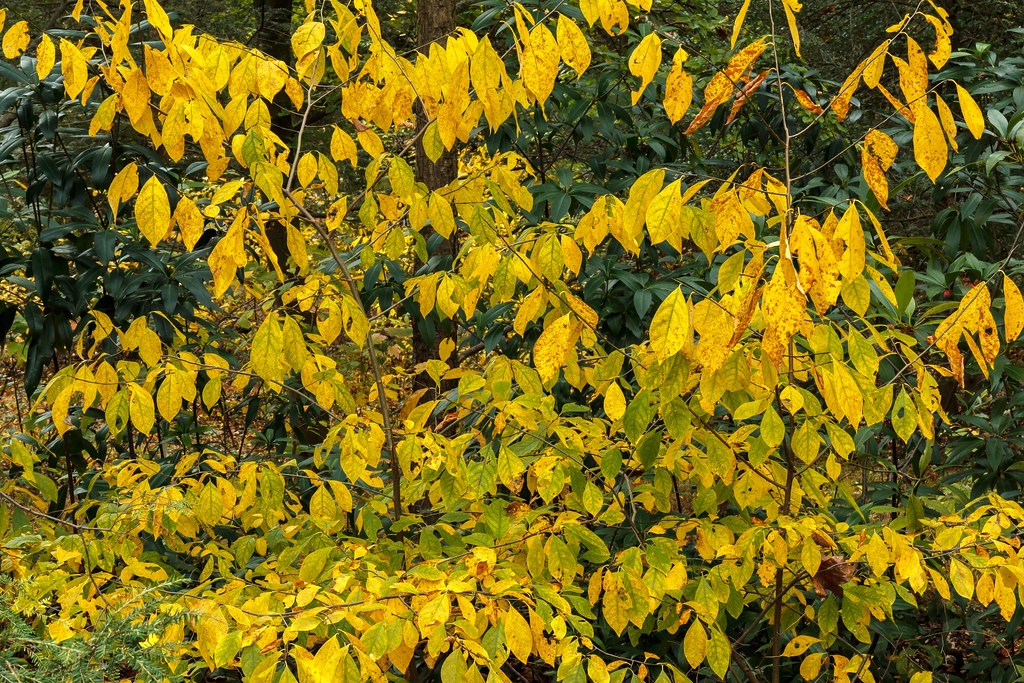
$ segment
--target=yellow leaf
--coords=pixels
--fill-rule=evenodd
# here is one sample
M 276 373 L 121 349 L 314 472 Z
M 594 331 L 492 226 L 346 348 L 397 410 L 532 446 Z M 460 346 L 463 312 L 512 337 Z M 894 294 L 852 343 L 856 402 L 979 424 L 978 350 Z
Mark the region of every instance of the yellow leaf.
M 36 52 L 36 57 L 37 61 L 36 68 L 37 75 L 40 80 L 44 79 L 51 71 L 55 63 L 55 47 L 48 35 L 43 34 L 37 47 Z
M 967 567 L 956 559 L 951 559 L 950 564 L 950 573 L 949 577 L 954 589 L 958 594 L 967 599 L 971 599 L 974 594 L 974 579 L 973 572 Z
M 419 629 L 422 636 L 427 637 L 437 625 L 447 622 L 450 615 L 450 596 L 446 593 L 441 593 L 424 605 L 419 611 L 416 618 Z
M 918 102 L 924 99 L 928 84 L 927 63 L 923 52 L 918 43 L 911 37 L 907 35 L 908 49 L 908 58 L 906 62 L 893 58 L 897 65 L 901 89 L 908 105 L 916 112 Z
M 268 383 L 268 388 L 276 392 L 280 391 L 280 384 L 284 376 L 284 369 L 281 362 L 284 357 L 284 346 L 282 329 L 275 315 L 268 315 L 253 338 L 250 363 L 254 373 Z
M 620 0 L 595 0 L 598 7 L 598 11 L 602 26 L 609 35 L 622 35 L 628 26 L 629 20 L 629 13 L 625 3 Z
M 800 670 L 801 677 L 805 680 L 809 681 L 817 678 L 820 671 L 823 659 L 827 655 L 824 653 L 814 653 L 806 656 L 801 663 Z
M 288 66 L 280 60 L 262 57 L 257 57 L 257 82 L 260 96 L 271 102 L 285 85 L 289 77 Z
M 180 230 L 183 242 L 188 250 L 192 250 L 204 232 L 205 221 L 200 211 L 190 197 L 183 195 L 179 200 L 174 212 L 173 217 Z
M 677 179 L 662 189 L 648 204 L 645 217 L 650 241 L 654 245 L 666 241 L 675 241 L 687 238 L 688 234 L 679 235 L 683 224 L 680 220 L 680 213 L 683 208 L 684 203 L 680 193 L 681 181 Z
M 980 139 L 984 131 L 985 125 L 984 118 L 980 109 L 970 94 L 961 86 L 957 82 L 956 86 L 962 115 L 969 130 L 976 139 Z
M 909 683 L 932 683 L 933 677 L 933 672 L 918 672 L 914 673 L 910 679 Z
M 522 77 L 525 85 L 537 102 L 542 106 L 552 92 L 555 80 L 558 74 L 559 52 L 559 45 L 555 38 L 544 25 L 536 25 L 528 36 L 522 58 Z
M 735 19 L 731 39 L 731 43 L 730 48 L 734 48 L 738 38 L 747 12 L 750 4 L 750 0 L 744 0 L 744 1 Z
M 936 35 L 936 42 L 935 49 L 928 56 L 934 65 L 936 69 L 941 69 L 947 62 L 951 54 L 951 42 L 950 37 L 942 20 L 935 16 L 925 14 L 924 18 L 933 25 Z
M 684 297 L 680 288 L 675 288 L 659 307 L 653 318 L 650 328 L 650 341 L 653 349 L 659 361 L 663 361 L 690 345 L 688 337 L 691 331 L 689 309 L 689 303 Z
M 788 284 L 784 275 L 784 268 L 780 266 L 776 268 L 771 280 L 765 289 L 762 299 L 762 313 L 765 323 L 765 332 L 762 342 L 763 348 L 776 367 L 780 366 L 782 358 L 791 337 L 796 333 L 807 316 L 805 295 L 798 290 L 796 284 Z
M 318 50 L 322 44 L 326 33 L 324 24 L 320 22 L 310 21 L 300 26 L 292 36 L 291 41 L 293 51 L 297 61 L 302 60 L 302 58 Z
M 794 44 L 795 55 L 800 58 L 800 39 L 795 18 L 795 14 L 801 10 L 802 6 L 797 0 L 783 0 L 783 4 L 788 24 Z
M 615 421 L 619 420 L 624 414 L 626 405 L 624 396 L 621 389 L 616 381 L 612 381 L 605 393 L 604 402 L 604 409 L 610 420 Z
M 851 99 L 859 84 L 866 64 L 862 63 L 846 78 L 839 91 L 833 100 L 831 107 L 839 121 L 844 120 L 849 111 Z
M 244 238 L 240 223 L 235 221 L 224 236 L 219 240 L 209 256 L 208 261 L 214 279 L 214 294 L 217 298 L 224 293 L 234 279 L 237 268 L 241 267 L 240 262 L 244 265 L 246 258 L 244 247 Z
M 479 42 L 472 56 L 470 66 L 470 76 L 472 85 L 478 97 L 482 99 L 489 93 L 495 91 L 500 85 L 505 72 L 504 65 L 500 57 L 494 49 L 488 37 L 484 36 Z M 560 16 L 558 29 L 559 35 L 558 41 L 560 45 L 563 41 L 562 17 Z
M 794 89 L 793 91 L 799 104 L 812 114 L 819 115 L 824 112 L 823 108 L 811 99 L 811 98 L 805 90 L 801 89 Z
M 630 55 L 628 65 L 631 74 L 642 79 L 639 88 L 632 93 L 632 104 L 636 104 L 643 92 L 653 79 L 662 61 L 661 40 L 657 33 L 651 32 L 637 46 Z
M 166 13 L 157 0 L 144 0 L 145 12 L 150 24 L 158 30 L 165 44 L 170 44 L 173 34 L 172 28 L 170 22 Z
M 693 85 L 691 76 L 683 70 L 682 65 L 688 57 L 687 53 L 681 48 L 673 56 L 673 64 L 666 80 L 664 105 L 666 114 L 673 125 L 686 114 L 692 100 Z
M 146 390 L 133 383 L 128 385 L 129 393 L 129 414 L 133 425 L 143 434 L 149 434 L 153 427 L 155 420 L 155 409 L 152 395 Z
M 64 85 L 67 95 L 73 99 L 81 93 L 88 80 L 88 63 L 86 58 L 74 44 L 63 38 L 60 43 L 61 53 L 61 67 L 64 78 Z
M 1024 300 L 1019 289 L 1011 279 L 1004 274 L 1003 287 L 1005 303 L 1004 324 L 1005 339 L 1008 344 L 1016 339 L 1024 328 Z
M 452 234 L 456 227 L 453 210 L 448 200 L 443 196 L 438 193 L 434 192 L 428 196 L 428 215 L 431 225 L 438 234 L 447 239 Z
M 511 607 L 503 616 L 504 630 L 506 643 L 513 655 L 523 663 L 527 663 L 533 648 L 533 639 L 531 629 L 525 618 L 515 609 Z
M 140 231 L 152 245 L 158 244 L 167 234 L 170 228 L 171 215 L 167 193 L 162 183 L 154 175 L 145 183 L 136 200 L 135 209 L 136 220 Z
M 926 173 L 933 184 L 946 166 L 948 151 L 944 134 L 938 119 L 925 102 L 921 99 L 919 106 L 915 109 L 914 140 L 914 156 L 918 164 Z
M 80 20 L 81 14 L 83 10 L 83 4 L 84 0 L 77 0 L 77 1 L 71 13 L 73 18 L 76 22 Z
M 847 365 L 836 363 L 832 375 L 833 385 L 838 403 L 842 408 L 852 427 L 857 428 L 863 417 L 864 397 Z
M 384 149 L 383 144 L 378 135 L 371 129 L 367 128 L 357 132 L 357 138 L 361 147 L 373 158 L 377 158 L 384 153 Z
M 819 638 L 803 635 L 799 635 L 788 642 L 784 650 L 782 656 L 789 657 L 801 656 L 813 644 L 820 642 Z
M 142 69 L 134 69 L 127 79 L 121 93 L 125 111 L 128 115 L 133 124 L 140 122 L 149 111 L 150 103 L 150 90 L 145 76 Z
M 12 59 L 19 56 L 29 44 L 30 40 L 27 21 L 23 20 L 13 24 L 3 37 L 2 46 L 4 56 L 8 59 Z
M 955 138 L 957 133 L 955 121 L 951 110 L 941 97 L 937 93 L 935 94 L 939 118 L 947 138 L 954 151 L 958 151 L 958 145 Z
M 704 90 L 704 105 L 684 132 L 687 136 L 697 130 L 709 120 L 716 109 L 732 95 L 740 92 L 739 83 L 742 76 L 763 52 L 767 46 L 763 38 L 747 46 L 731 58 L 726 69 L 715 74 Z
M 117 217 L 118 209 L 121 202 L 133 196 L 138 188 L 139 181 L 136 163 L 130 162 L 116 174 L 109 187 L 107 193 L 107 197 L 111 207 L 113 218 Z
M 591 63 L 591 51 L 583 33 L 574 21 L 560 14 L 557 25 L 557 40 L 562 60 L 577 73 L 577 78 L 581 77 Z
M 862 151 L 862 168 L 866 182 L 882 207 L 887 209 L 888 185 L 884 173 L 891 165 L 896 155 L 898 149 L 894 141 L 886 134 L 877 130 L 871 130 L 866 136 Z
M 318 163 L 316 156 L 308 152 L 301 156 L 297 168 L 297 173 L 296 177 L 303 188 L 307 188 L 316 176 L 317 173 Z
M 694 619 L 688 630 L 684 637 L 683 647 L 685 658 L 692 668 L 697 668 L 703 661 L 705 657 L 707 649 L 707 638 L 705 630 L 699 619 Z
M 870 88 L 876 88 L 883 72 L 887 51 L 890 41 L 886 41 L 876 47 L 863 65 L 863 71 L 862 75 L 865 85 Z
M 542 382 L 546 383 L 557 376 L 565 362 L 571 344 L 572 330 L 572 325 L 569 314 L 565 314 L 553 322 L 541 333 L 534 346 L 534 363 Z

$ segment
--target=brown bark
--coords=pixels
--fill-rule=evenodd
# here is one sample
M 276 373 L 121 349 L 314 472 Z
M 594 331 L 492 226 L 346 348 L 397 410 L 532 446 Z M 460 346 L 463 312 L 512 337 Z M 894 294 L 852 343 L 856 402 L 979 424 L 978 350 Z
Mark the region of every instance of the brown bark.
M 287 64 L 292 65 L 291 43 L 292 21 L 295 0 L 253 0 L 258 19 L 258 27 L 255 38 L 258 48 L 266 54 Z M 290 101 L 283 89 L 268 106 L 271 118 L 271 131 L 292 148 L 296 139 Z M 265 227 L 267 237 L 282 269 L 289 275 L 294 275 L 286 270 L 288 252 L 286 226 L 278 221 L 268 221 Z
M 456 28 L 455 0 L 417 0 L 417 43 L 423 52 L 428 51 L 431 43 L 443 41 Z M 424 152 L 421 137 L 416 146 L 415 169 L 416 180 L 423 183 L 432 191 L 445 187 L 457 178 L 457 158 L 454 150 L 446 151 L 433 163 Z M 458 347 L 457 330 L 454 321 L 445 321 L 436 329 L 432 340 L 422 333 L 418 320 L 413 320 L 413 363 L 417 365 L 440 357 L 440 346 L 443 339 L 452 339 Z M 429 394 L 423 398 L 433 398 L 434 382 L 424 371 L 414 375 L 413 390 L 427 389 Z M 453 255 L 456 251 L 455 236 L 444 241 L 431 255 Z M 429 123 L 425 112 L 417 104 L 417 127 L 421 128 Z M 422 231 L 423 239 L 428 240 L 435 233 L 429 226 Z M 416 268 L 423 266 L 422 262 L 418 262 Z

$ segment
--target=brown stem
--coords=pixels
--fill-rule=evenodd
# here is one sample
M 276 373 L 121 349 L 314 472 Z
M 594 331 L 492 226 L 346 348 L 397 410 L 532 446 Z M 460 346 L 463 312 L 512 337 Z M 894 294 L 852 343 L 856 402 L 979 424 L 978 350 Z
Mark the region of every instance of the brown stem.
M 383 381 L 371 333 L 369 330 L 365 341 L 371 366 L 375 381 L 389 456 L 392 476 L 392 490 L 393 520 L 397 521 L 402 514 L 400 472 L 394 440 L 394 434 Z M 332 239 L 323 226 L 321 222 L 311 215 L 289 190 L 285 188 L 284 193 L 310 223 L 324 241 L 347 283 L 353 298 L 363 315 L 367 317 L 357 285 Z

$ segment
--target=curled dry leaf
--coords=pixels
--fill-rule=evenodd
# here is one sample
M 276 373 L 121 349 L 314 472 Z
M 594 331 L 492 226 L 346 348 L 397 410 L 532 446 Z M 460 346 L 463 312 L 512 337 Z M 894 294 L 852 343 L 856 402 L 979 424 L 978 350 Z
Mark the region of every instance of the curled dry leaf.
M 831 555 L 822 557 L 819 568 L 812 580 L 817 595 L 824 598 L 830 591 L 839 598 L 843 597 L 842 585 L 852 579 L 856 569 L 855 563 L 848 563 L 843 556 Z

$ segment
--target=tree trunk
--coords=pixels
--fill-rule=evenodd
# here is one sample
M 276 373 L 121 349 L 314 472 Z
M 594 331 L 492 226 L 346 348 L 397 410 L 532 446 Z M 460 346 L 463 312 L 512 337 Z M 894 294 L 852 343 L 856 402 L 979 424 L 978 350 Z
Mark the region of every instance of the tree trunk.
M 422 51 L 427 52 L 431 43 L 443 41 L 456 28 L 455 0 L 417 0 L 417 43 Z M 456 351 L 458 347 L 457 329 L 455 321 L 440 322 L 435 313 L 424 318 L 413 317 L 413 363 L 418 365 L 440 357 L 440 344 L 446 337 L 454 342 Z M 415 153 L 415 177 L 432 191 L 444 187 L 457 178 L 457 158 L 454 150 L 446 151 L 433 163 L 424 152 L 422 138 L 417 143 Z M 414 375 L 413 390 L 428 389 L 425 399 L 433 399 L 434 382 L 424 371 Z M 454 256 L 456 251 L 455 234 L 451 238 L 443 241 L 431 255 Z M 419 129 L 428 124 L 427 116 L 417 102 L 417 125 Z M 428 241 L 435 232 L 429 226 L 421 232 L 424 239 Z M 449 260 L 443 258 L 441 268 L 445 267 Z M 423 263 L 417 263 L 417 269 L 422 267 Z
M 294 7 L 294 0 L 253 0 L 255 11 L 258 17 L 258 28 L 256 34 L 256 44 L 262 52 L 289 65 L 293 62 L 291 51 L 292 18 Z M 291 109 L 292 105 L 283 88 L 268 105 L 271 118 L 271 131 L 292 149 L 293 156 L 298 151 L 294 149 L 296 133 Z M 268 221 L 265 227 L 267 238 L 280 266 L 289 276 L 293 275 L 286 268 L 288 254 L 286 225 L 278 221 Z

